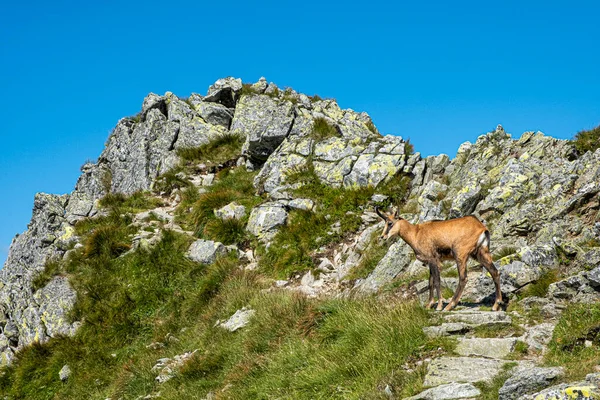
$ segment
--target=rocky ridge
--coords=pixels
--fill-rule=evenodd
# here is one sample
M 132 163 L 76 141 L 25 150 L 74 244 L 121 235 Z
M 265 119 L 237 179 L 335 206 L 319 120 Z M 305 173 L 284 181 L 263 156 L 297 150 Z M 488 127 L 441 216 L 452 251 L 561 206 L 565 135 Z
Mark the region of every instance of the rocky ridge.
M 137 117 L 121 119 L 115 128 L 97 162 L 85 164 L 74 191 L 68 195 L 36 194 L 32 219 L 27 231 L 14 239 L 5 267 L 0 273 L 0 339 L 2 363 L 7 365 L 19 348 L 60 335 L 72 335 L 79 324 L 66 318 L 77 297 L 66 278 L 58 276 L 41 288 L 34 288 L 33 281 L 51 259 L 64 257 L 71 248 L 80 245 L 73 229 L 75 222 L 99 214 L 98 200 L 109 193 L 130 193 L 152 189 L 156 178 L 177 165 L 179 149 L 198 147 L 225 133 L 241 135 L 245 142 L 236 165 L 259 171 L 253 186 L 268 200 L 249 211 L 233 203 L 218 211 L 226 218 L 249 213 L 248 230 L 267 244 L 285 223 L 291 209 L 313 210 L 317 205 L 310 199 L 293 198 L 297 184 L 287 179 L 302 168 L 311 165 L 320 180 L 334 187 L 376 186 L 402 173 L 411 179 L 412 186 L 406 202 L 400 209 L 406 219 L 416 222 L 473 214 L 484 220 L 492 232 L 492 248 L 504 250 L 498 260 L 504 294 L 524 310 L 537 306 L 548 321 L 534 326 L 519 322 L 520 330 L 499 338 L 477 338 L 476 327 L 512 324 L 519 312 L 493 313 L 468 307 L 442 317 L 442 323 L 425 329 L 429 336 L 450 336 L 458 339 L 457 357 L 446 355 L 430 361 L 424 385 L 432 387 L 414 398 L 440 399 L 471 398 L 481 394 L 473 383 L 492 381 L 511 360 L 518 340 L 527 344 L 532 354 L 511 371 L 528 371 L 512 375 L 500 390 L 501 398 L 530 398 L 536 391 L 547 397 L 585 386 L 592 393 L 598 389 L 593 375 L 586 382 L 546 389 L 562 377 L 560 369 L 535 367 L 549 342 L 558 317 L 568 302 L 596 302 L 600 297 L 600 223 L 596 222 L 600 205 L 600 151 L 579 156 L 569 142 L 528 131 L 515 141 L 501 126 L 472 143 L 462 144 L 454 160 L 445 155 L 422 158 L 419 153 L 410 154 L 402 137 L 380 135 L 367 114 L 341 109 L 335 101 L 312 98 L 289 89 L 284 91 L 262 79 L 250 87 L 231 77 L 212 84 L 206 96 L 194 94 L 184 101 L 171 93 L 147 96 Z M 400 240 L 392 244 L 371 273 L 353 282 L 346 279 L 350 271 L 366 257 L 373 244 L 372 238 L 382 225 L 367 206 L 363 211 L 361 228 L 345 240 L 330 247 L 311 272 L 274 283 L 274 287 L 299 291 L 309 296 L 350 296 L 378 293 L 400 279 L 408 285 L 402 296 L 423 295 L 427 292 L 426 268 L 413 258 L 410 248 Z M 493 295 L 492 279 L 473 264 L 463 302 L 485 303 Z M 190 258 L 209 263 L 219 253 L 238 250 L 200 239 L 190 248 Z M 550 273 L 562 278 L 551 284 L 545 297 L 528 297 L 519 301 L 518 295 Z M 314 125 L 323 122 L 335 130 L 327 137 L 313 137 Z M 172 222 L 176 201 L 169 208 L 156 211 Z M 137 237 L 138 245 L 152 245 L 153 233 Z M 450 276 L 444 278 L 445 285 L 453 290 L 456 280 Z M 255 255 L 239 253 L 252 265 Z M 202 174 L 198 186 L 212 181 Z M 371 205 L 381 203 L 375 195 Z

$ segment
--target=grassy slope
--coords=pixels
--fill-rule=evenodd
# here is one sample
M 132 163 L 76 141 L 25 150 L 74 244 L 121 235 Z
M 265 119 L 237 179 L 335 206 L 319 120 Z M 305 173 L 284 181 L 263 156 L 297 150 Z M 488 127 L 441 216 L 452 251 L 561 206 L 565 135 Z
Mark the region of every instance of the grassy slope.
M 160 205 L 155 198 L 140 192 L 132 196 L 110 195 L 100 204 L 109 211 L 107 216 L 81 221 L 76 228 L 84 243 L 68 260 L 50 263 L 46 272 L 35 281 L 40 288 L 55 274 L 67 275 L 79 295 L 71 317 L 84 322 L 75 336 L 58 338 L 20 350 L 13 365 L 0 376 L 0 393 L 10 399 L 76 399 L 135 398 L 159 391 L 165 399 L 203 398 L 212 390 L 220 398 L 384 398 L 382 390 L 388 383 L 400 398 L 416 393 L 421 387 L 423 368 L 407 374 L 400 366 L 418 357 L 436 343 L 428 343 L 421 329 L 426 324 L 427 314 L 417 303 L 382 304 L 375 300 L 308 299 L 290 291 L 267 291 L 274 277 L 311 267 L 311 256 L 318 247 L 342 239 L 342 234 L 327 235 L 332 223 L 339 222 L 344 230 L 355 231 L 360 223 L 360 211 L 374 190 L 344 191 L 319 184 L 312 175 L 307 175 L 305 185 L 298 194 L 318 200 L 319 208 L 315 213 L 292 212 L 290 224 L 282 229 L 269 252 L 264 252 L 260 273 L 243 271 L 236 257 L 225 257 L 206 267 L 186 259 L 185 252 L 194 238 L 168 231 L 162 231 L 162 240 L 153 249 L 130 251 L 131 236 L 140 228 L 131 225 L 133 213 Z M 158 190 L 168 192 L 182 187 L 182 202 L 177 211 L 177 221 L 200 236 L 244 246 L 251 241 L 242 229 L 246 221 L 232 227 L 215 218 L 212 210 L 235 200 L 249 209 L 264 200 L 254 195 L 252 184 L 254 174 L 243 170 L 225 169 L 218 173 L 216 183 L 201 194 L 183 178 L 169 175 Z M 156 373 L 150 371 L 159 358 L 171 357 L 197 349 L 196 353 L 175 378 L 160 386 L 155 381 Z M 244 305 L 256 309 L 256 315 L 248 326 L 234 334 L 214 326 L 217 319 L 226 319 Z M 215 158 L 216 147 L 210 145 L 186 154 L 178 172 L 186 172 L 195 162 L 194 157 Z M 400 178 L 377 190 L 396 194 L 407 183 Z M 74 373 L 65 384 L 58 379 L 58 372 L 67 363 Z M 156 349 L 146 347 L 154 342 L 164 343 L 164 347 Z M 235 146 L 240 144 L 231 138 L 223 139 L 225 144 Z

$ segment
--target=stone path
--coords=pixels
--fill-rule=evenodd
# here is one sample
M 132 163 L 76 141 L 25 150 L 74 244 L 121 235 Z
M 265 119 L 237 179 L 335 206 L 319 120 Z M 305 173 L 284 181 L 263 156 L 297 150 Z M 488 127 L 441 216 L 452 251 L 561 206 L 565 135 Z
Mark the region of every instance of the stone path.
M 531 328 L 523 326 L 526 333 L 519 337 L 499 337 L 495 338 L 477 337 L 477 329 L 507 327 L 514 323 L 510 313 L 502 312 L 482 311 L 476 308 L 460 308 L 452 312 L 443 314 L 439 325 L 424 328 L 424 332 L 430 337 L 455 337 L 458 342 L 454 351 L 457 355 L 445 355 L 434 359 L 429 362 L 423 384 L 426 390 L 410 399 L 415 400 L 425 399 L 432 400 L 472 399 L 482 395 L 481 391 L 474 384 L 492 382 L 494 378 L 504 371 L 509 363 L 517 363 L 512 370 L 518 372 L 518 377 L 511 378 L 500 393 L 500 399 L 509 400 L 538 389 L 541 383 L 551 383 L 553 379 L 560 376 L 560 371 L 550 368 L 540 368 L 535 365 L 535 359 L 523 360 L 514 351 L 518 341 L 525 341 Z M 514 388 L 518 388 L 519 395 L 515 396 Z M 551 335 L 552 330 L 546 331 Z

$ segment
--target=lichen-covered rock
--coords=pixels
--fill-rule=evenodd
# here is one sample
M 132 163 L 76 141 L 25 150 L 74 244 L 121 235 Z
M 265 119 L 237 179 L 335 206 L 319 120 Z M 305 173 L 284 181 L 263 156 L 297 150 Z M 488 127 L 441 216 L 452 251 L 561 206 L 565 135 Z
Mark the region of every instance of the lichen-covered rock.
M 66 382 L 70 377 L 72 373 L 71 368 L 70 369 L 69 365 L 64 365 L 59 372 L 59 379 L 64 382 Z
M 287 101 L 278 101 L 266 95 L 246 95 L 241 98 L 236 108 L 235 115 L 231 124 L 231 131 L 245 136 L 244 153 L 256 161 L 264 162 L 283 141 L 289 133 L 294 120 L 293 104 Z
M 357 282 L 354 289 L 361 293 L 373 293 L 377 291 L 385 285 L 390 282 L 404 271 L 412 261 L 411 256 L 413 252 L 409 245 L 401 240 L 399 240 L 390 246 L 389 250 L 383 258 L 369 275 L 366 279 Z
M 492 312 L 472 310 L 467 310 L 465 311 L 458 311 L 444 316 L 444 320 L 447 322 L 456 322 L 465 324 L 472 327 L 486 326 L 509 325 L 512 323 L 511 317 L 503 311 Z
M 508 361 L 483 358 L 459 357 L 441 357 L 431 361 L 428 367 L 424 382 L 424 386 L 435 386 L 457 382 L 466 382 L 470 383 L 483 382 L 489 382 L 502 371 L 502 368 Z
M 258 237 L 267 239 L 273 236 L 277 228 L 278 227 L 286 223 L 288 214 L 284 207 L 280 203 L 266 203 L 253 209 L 249 217 L 247 228 L 249 232 Z
M 564 374 L 564 369 L 560 367 L 546 368 L 536 367 L 534 368 L 517 368 L 518 370 L 509 377 L 499 391 L 499 400 L 514 400 L 522 398 L 525 395 L 546 387 L 550 385 Z
M 246 215 L 246 211 L 245 207 L 234 202 L 232 202 L 223 207 L 219 209 L 214 210 L 215 216 L 221 219 L 236 219 L 240 220 Z
M 226 247 L 222 243 L 213 241 L 200 239 L 193 242 L 189 249 L 187 253 L 187 257 L 196 262 L 207 264 L 213 263 L 219 255 L 224 255 L 227 251 Z
M 432 326 L 424 327 L 423 330 L 428 337 L 433 338 L 462 334 L 467 332 L 472 328 L 468 325 L 463 323 L 458 322 L 456 323 L 443 323 L 439 326 Z
M 250 321 L 256 311 L 245 307 L 241 309 L 236 311 L 228 320 L 224 321 L 218 321 L 215 325 L 227 330 L 231 332 L 234 332 L 246 326 Z
M 517 340 L 516 338 L 470 338 L 459 340 L 455 352 L 462 356 L 476 356 L 499 359 L 506 358 L 513 350 Z
M 67 313 L 74 307 L 77 295 L 69 283 L 67 278 L 62 276 L 55 276 L 49 283 L 34 294 L 34 298 L 39 307 L 39 315 L 45 327 L 45 333 L 50 337 L 56 337 L 60 335 L 70 336 L 74 334 L 80 323 L 70 323 Z
M 542 352 L 546 349 L 546 346 L 550 343 L 556 323 L 549 322 L 545 322 L 528 328 L 527 332 L 525 336 L 525 341 L 528 345 L 530 349 L 537 351 Z
M 507 295 L 518 291 L 525 286 L 538 280 L 543 274 L 542 268 L 535 266 L 531 266 L 520 261 L 514 261 L 498 267 L 500 273 L 501 289 L 504 295 Z M 468 281 L 464 293 L 464 298 L 477 302 L 488 301 L 495 298 L 495 286 L 489 273 L 486 272 L 481 274 L 477 277 Z
M 578 274 L 557 282 L 550 284 L 548 288 L 548 298 L 558 301 L 569 301 L 583 303 L 594 303 L 600 300 L 600 293 L 594 285 L 589 281 L 587 273 L 583 272 Z
M 242 89 L 242 81 L 238 78 L 229 77 L 217 80 L 214 84 L 209 87 L 207 95 L 202 99 L 207 102 L 216 102 L 230 108 L 235 107 L 237 96 Z
M 481 391 L 470 383 L 458 383 L 455 382 L 447 384 L 441 385 L 427 390 L 417 395 L 410 397 L 404 400 L 455 400 L 473 398 L 481 395 Z

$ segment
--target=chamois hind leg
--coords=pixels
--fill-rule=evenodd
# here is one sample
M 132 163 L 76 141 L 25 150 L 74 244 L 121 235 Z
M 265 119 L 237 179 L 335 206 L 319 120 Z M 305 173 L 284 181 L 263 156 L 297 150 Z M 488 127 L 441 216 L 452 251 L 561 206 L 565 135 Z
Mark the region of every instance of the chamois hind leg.
M 467 267 L 468 255 L 461 255 L 456 255 L 455 261 L 456 260 L 459 276 L 459 280 L 457 288 L 454 295 L 451 300 L 449 304 L 444 308 L 444 311 L 449 311 L 453 309 L 458 303 L 461 297 L 467 282 Z
M 500 275 L 493 262 L 492 257 L 487 247 L 481 247 L 477 252 L 477 259 L 486 269 L 490 274 L 494 282 L 496 290 L 496 299 L 494 304 L 492 308 L 493 311 L 498 311 L 503 303 L 501 288 L 500 283 Z

